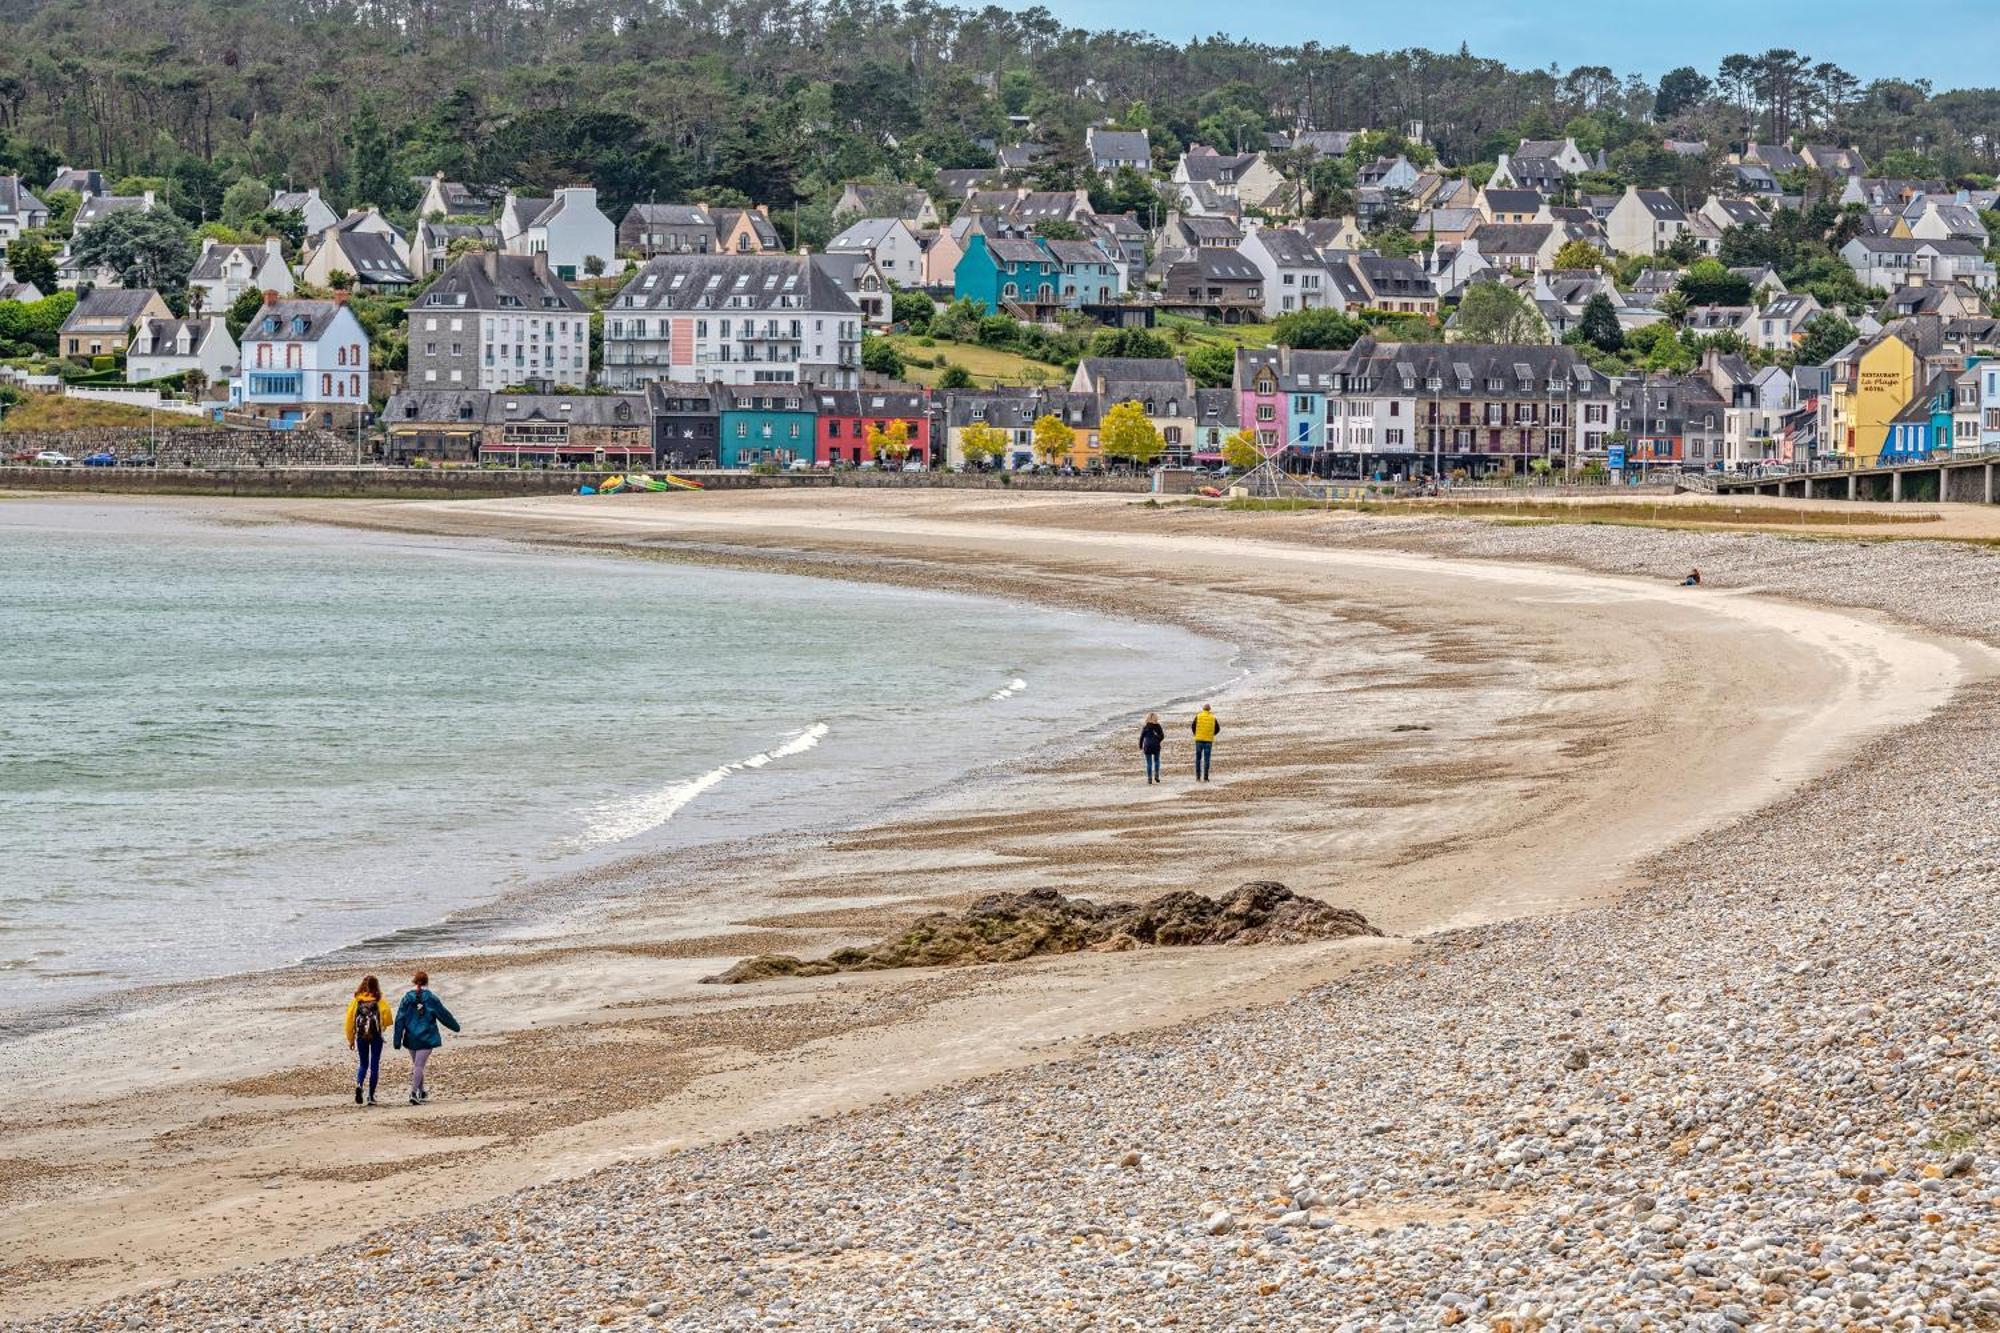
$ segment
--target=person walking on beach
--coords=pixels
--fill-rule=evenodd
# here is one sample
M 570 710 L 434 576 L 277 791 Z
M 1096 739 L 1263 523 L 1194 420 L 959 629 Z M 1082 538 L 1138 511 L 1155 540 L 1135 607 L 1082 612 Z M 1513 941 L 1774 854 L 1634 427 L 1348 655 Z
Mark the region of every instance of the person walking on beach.
M 1198 781 L 1209 782 L 1213 743 L 1220 730 L 1219 722 L 1209 706 L 1204 704 L 1191 723 L 1191 729 L 1194 739 L 1194 751 L 1195 773 Z
M 391 1011 L 382 996 L 380 984 L 375 976 L 369 975 L 362 979 L 347 1007 L 344 1026 L 347 1043 L 358 1055 L 354 1095 L 356 1105 L 364 1104 L 364 1086 L 366 1104 L 375 1105 L 384 1034 L 392 1022 Z
M 412 1059 L 410 1105 L 420 1105 L 428 1099 L 425 1077 L 428 1057 L 442 1042 L 439 1024 L 457 1033 L 461 1030 L 458 1022 L 429 988 L 427 972 L 420 970 L 413 975 L 412 988 L 400 1001 L 394 1019 L 394 1044 L 397 1049 L 409 1049 Z
M 1142 727 L 1139 739 L 1139 747 L 1144 755 L 1148 785 L 1161 782 L 1161 754 L 1165 732 L 1156 713 L 1149 713 Z

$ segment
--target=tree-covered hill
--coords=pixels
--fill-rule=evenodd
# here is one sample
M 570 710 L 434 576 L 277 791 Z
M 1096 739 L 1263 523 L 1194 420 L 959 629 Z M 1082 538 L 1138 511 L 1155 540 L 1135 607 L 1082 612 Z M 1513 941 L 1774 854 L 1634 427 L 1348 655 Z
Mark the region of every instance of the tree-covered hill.
M 962 10 L 922 1 L 793 3 L 777 0 L 10 0 L 0 4 L 0 156 L 39 184 L 62 162 L 160 180 L 178 213 L 197 221 L 219 214 L 224 191 L 239 178 L 319 186 L 337 203 L 407 208 L 415 199 L 408 177 L 433 172 L 536 190 L 591 179 L 614 217 L 631 201 L 721 192 L 785 209 L 821 207 L 841 179 L 991 164 L 987 143 L 1019 136 L 1010 116 L 1027 116 L 1056 151 L 1043 183 L 1071 179 L 1090 123 L 1149 127 L 1164 165 L 1187 142 L 1261 146 L 1264 131 L 1293 126 L 1402 130 L 1419 121 L 1444 163 L 1479 164 L 1524 138 L 1572 134 L 1633 179 L 1665 171 L 1661 137 L 1705 138 L 1716 152 L 1745 139 L 1807 136 L 1859 145 L 1887 174 L 1956 176 L 1994 171 L 2000 150 L 2000 90 L 1934 93 L 1917 77 L 1866 84 L 1803 53 L 1723 54 L 1712 72 L 1678 69 L 1655 85 L 1602 67 L 1520 71 L 1464 51 L 1363 53 L 1311 43 L 1281 47 L 1217 37 L 1178 45 L 1141 33 L 1066 28 L 1051 11 Z

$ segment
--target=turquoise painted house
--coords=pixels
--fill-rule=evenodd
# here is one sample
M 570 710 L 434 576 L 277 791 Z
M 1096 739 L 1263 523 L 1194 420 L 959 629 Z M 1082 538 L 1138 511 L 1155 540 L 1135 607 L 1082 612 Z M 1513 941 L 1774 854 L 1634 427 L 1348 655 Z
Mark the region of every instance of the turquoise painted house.
M 981 231 L 968 232 L 963 253 L 954 271 L 954 297 L 971 301 L 987 312 L 999 312 L 1009 305 L 1025 308 L 1039 315 L 1062 307 L 1063 268 L 1041 238 L 1020 236 L 991 236 Z
M 1117 302 L 1122 293 L 1121 271 L 1116 261 L 1095 241 L 1049 241 L 1047 245 L 1049 253 L 1060 263 L 1062 272 L 1059 293 L 1063 305 L 1068 308 Z
M 811 460 L 815 453 L 817 429 L 815 398 L 801 386 L 788 384 L 715 385 L 719 399 L 718 464 L 725 468 L 746 468 L 761 463 L 785 464 L 795 459 Z

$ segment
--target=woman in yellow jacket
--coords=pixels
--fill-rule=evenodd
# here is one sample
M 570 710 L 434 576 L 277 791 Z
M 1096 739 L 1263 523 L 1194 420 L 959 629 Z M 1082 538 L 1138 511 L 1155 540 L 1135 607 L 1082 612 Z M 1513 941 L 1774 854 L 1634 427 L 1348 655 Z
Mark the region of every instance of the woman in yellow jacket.
M 362 979 L 346 1011 L 345 1032 L 347 1045 L 358 1053 L 354 1098 L 356 1105 L 364 1104 L 364 1082 L 366 1086 L 366 1104 L 374 1106 L 385 1033 L 393 1021 L 391 1010 L 383 999 L 379 982 L 374 975 Z

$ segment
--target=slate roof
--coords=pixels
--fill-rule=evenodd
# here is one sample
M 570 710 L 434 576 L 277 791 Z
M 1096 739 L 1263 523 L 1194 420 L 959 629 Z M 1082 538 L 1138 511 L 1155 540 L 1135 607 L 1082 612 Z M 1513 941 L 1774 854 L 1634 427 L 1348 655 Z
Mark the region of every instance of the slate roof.
M 1686 220 L 1687 214 L 1666 190 L 1654 189 L 1641 189 L 1636 191 L 1638 200 L 1656 220 Z
M 1178 358 L 1128 358 L 1086 357 L 1079 364 L 1079 369 L 1090 384 L 1102 379 L 1115 382 L 1147 382 L 1175 385 L 1185 382 L 1186 372 L 1183 364 Z
M 1258 154 L 1226 155 L 1212 152 L 1206 153 L 1190 153 L 1184 155 L 1184 171 L 1190 181 L 1231 183 L 1258 160 Z
M 1366 253 L 1355 256 L 1353 264 L 1376 295 L 1419 299 L 1436 297 L 1436 290 L 1429 277 L 1414 260 Z
M 268 254 L 262 243 L 228 244 L 218 243 L 199 255 L 188 277 L 190 282 L 217 281 L 223 278 L 223 265 L 231 259 L 239 257 L 247 261 L 253 274 L 265 264 Z
M 1198 249 L 1191 258 L 1198 266 L 1204 280 L 1221 281 L 1261 281 L 1261 271 L 1249 260 L 1235 250 L 1214 247 Z
M 831 276 L 802 255 L 668 255 L 647 261 L 621 290 L 610 310 L 727 311 L 732 296 L 749 301 L 736 309 L 764 310 L 793 309 L 858 314 L 858 308 Z
M 1254 233 L 1263 247 L 1278 267 L 1289 268 L 1324 267 L 1324 262 L 1318 250 L 1304 233 L 1287 228 L 1264 228 Z
M 411 306 L 479 311 L 517 310 L 581 312 L 589 307 L 543 263 L 538 270 L 537 257 L 489 252 L 463 256 L 452 262 Z
M 782 249 L 782 239 L 768 217 L 754 209 L 711 208 L 710 213 L 715 222 L 718 236 L 725 236 L 734 231 L 739 218 L 747 219 L 747 223 L 757 235 L 759 243 L 768 249 Z
M 653 226 L 713 228 L 713 221 L 702 205 L 665 203 L 634 203 L 628 213 L 645 223 Z
M 379 232 L 365 232 L 348 230 L 339 239 L 339 250 L 358 281 L 373 285 L 409 285 L 417 279 L 398 252 L 391 237 Z
M 504 241 L 496 223 L 447 223 L 425 219 L 418 223 L 418 244 L 425 249 L 448 250 L 453 243 L 460 240 L 473 240 L 485 248 L 499 249 Z
M 248 341 L 316 342 L 328 331 L 345 304 L 330 300 L 292 298 L 265 305 L 245 328 L 243 338 Z M 293 332 L 292 322 L 295 318 L 304 320 L 303 330 Z M 267 321 L 274 318 L 278 321 L 276 331 L 266 332 Z
M 134 330 L 134 346 L 145 338 L 150 337 L 153 351 L 139 353 L 143 355 L 173 355 L 174 343 L 184 328 L 191 334 L 189 356 L 199 351 L 205 342 L 214 337 L 220 324 L 219 319 L 211 318 L 193 319 L 155 319 L 143 320 Z
M 511 224 L 512 229 L 517 233 L 526 230 L 537 222 L 553 203 L 553 198 L 538 198 L 516 195 L 508 202 L 500 220 L 504 226 Z
M 861 213 L 870 217 L 881 217 L 909 219 L 918 216 L 928 199 L 923 190 L 912 185 L 871 183 L 850 181 L 846 183 L 843 193 L 851 190 L 859 201 Z
M 1762 210 L 1752 202 L 1743 198 L 1717 196 L 1716 204 L 1733 226 L 1764 226 L 1768 220 Z
M 82 295 L 62 326 L 65 331 L 86 325 L 128 324 L 137 319 L 156 294 L 153 289 L 98 288 Z
M 914 419 L 929 415 L 929 402 L 924 392 L 920 390 L 865 388 L 861 389 L 814 389 L 815 406 L 822 416 Z
M 47 187 L 48 191 L 68 190 L 83 194 L 103 195 L 108 193 L 108 187 L 102 172 L 96 169 L 81 169 L 64 167 L 54 176 Z
M 1496 213 L 1524 213 L 1531 216 L 1540 210 L 1544 198 L 1539 191 L 1532 189 L 1503 189 L 1484 190 L 1484 198 L 1489 209 Z
M 25 186 L 18 175 L 11 174 L 0 177 L 0 214 L 14 215 L 48 211 L 47 205 Z
M 1143 164 L 1150 162 L 1150 141 L 1147 131 L 1129 131 L 1109 130 L 1094 127 L 1086 132 L 1086 147 L 1094 163 L 1124 160 L 1132 160 Z
M 144 196 L 97 195 L 85 198 L 74 216 L 73 229 L 79 231 L 116 212 L 144 210 L 148 206 Z
M 1549 240 L 1556 224 L 1546 223 L 1517 223 L 1503 224 L 1484 222 L 1471 234 L 1480 254 L 1489 257 L 1496 254 L 1519 255 L 1538 253 Z
M 827 243 L 827 250 L 875 251 L 897 227 L 906 227 L 904 220 L 897 216 L 860 217 Z

